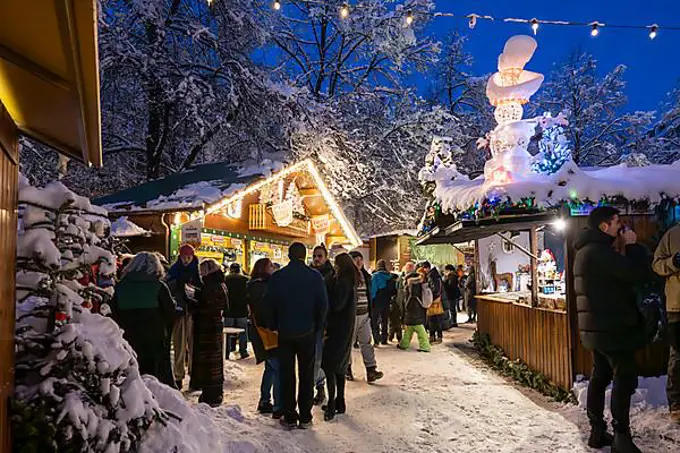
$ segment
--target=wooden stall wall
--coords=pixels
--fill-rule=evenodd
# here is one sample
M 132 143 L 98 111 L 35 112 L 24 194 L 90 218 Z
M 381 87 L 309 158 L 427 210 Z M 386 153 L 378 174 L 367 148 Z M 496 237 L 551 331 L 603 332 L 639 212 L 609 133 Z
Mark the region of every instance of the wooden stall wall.
M 569 343 L 569 321 L 566 313 L 545 309 L 517 305 L 507 302 L 489 300 L 485 298 L 478 301 L 478 319 L 477 328 L 479 332 L 489 334 L 492 343 L 500 347 L 511 360 L 520 359 L 533 370 L 541 372 L 556 385 L 567 390 L 572 387 L 572 367 Z
M 636 353 L 636 359 L 639 375 L 647 377 L 665 375 L 667 370 L 668 356 L 668 345 L 664 340 L 650 345 Z M 568 301 L 569 305 L 570 319 L 573 327 L 571 335 L 573 368 L 575 375 L 581 374 L 589 378 L 592 370 L 592 353 L 584 348 L 580 341 L 578 327 L 576 302 L 575 297 L 570 297 Z M 654 215 L 629 215 L 621 217 L 625 224 L 632 228 L 637 234 L 638 242 L 648 248 L 653 253 L 659 239 L 658 223 Z M 573 279 L 569 276 L 573 275 L 573 263 L 575 252 L 573 245 L 578 234 L 587 224 L 587 217 L 572 217 L 569 223 L 569 233 L 567 237 L 567 250 L 568 294 L 574 294 Z
M 0 453 L 10 452 L 10 438 L 8 409 L 9 401 L 13 391 L 14 371 L 14 330 L 15 308 L 15 267 L 16 255 L 18 168 L 18 146 L 16 129 L 4 106 L 0 102 Z

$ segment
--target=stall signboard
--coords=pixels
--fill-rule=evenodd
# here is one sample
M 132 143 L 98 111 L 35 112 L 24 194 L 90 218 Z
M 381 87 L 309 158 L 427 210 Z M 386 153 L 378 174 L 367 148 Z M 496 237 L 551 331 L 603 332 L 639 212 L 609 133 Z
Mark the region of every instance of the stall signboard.
M 203 227 L 203 217 L 195 220 L 188 222 L 182 225 L 181 235 L 181 239 L 183 243 L 187 243 L 192 244 L 198 246 L 201 244 L 201 231 Z

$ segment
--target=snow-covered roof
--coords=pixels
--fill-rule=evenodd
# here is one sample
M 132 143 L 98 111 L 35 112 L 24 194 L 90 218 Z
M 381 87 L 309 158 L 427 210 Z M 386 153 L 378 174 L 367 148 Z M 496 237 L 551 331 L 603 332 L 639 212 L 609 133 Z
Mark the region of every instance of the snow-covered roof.
M 239 191 L 256 181 L 268 177 L 274 172 L 283 168 L 283 163 L 266 160 L 258 163 L 251 162 L 244 165 L 237 165 L 229 163 L 215 163 L 199 165 L 184 172 L 178 173 L 94 200 L 95 203 L 104 207 L 111 212 L 138 212 L 142 211 L 169 212 L 188 210 L 199 210 Z
M 544 208 L 557 206 L 563 202 L 571 199 L 597 201 L 603 198 L 622 197 L 631 201 L 648 201 L 651 205 L 659 203 L 663 197 L 680 198 L 680 160 L 670 165 L 652 165 L 636 167 L 630 167 L 625 164 L 610 167 L 582 169 L 571 161 L 564 164 L 559 171 L 551 175 L 532 173 L 528 178 L 500 186 L 486 185 L 483 176 L 471 180 L 466 176 L 449 169 L 440 168 L 434 176 L 436 187 L 434 193 L 435 200 L 441 204 L 442 212 L 449 213 L 467 210 L 486 199 L 497 198 L 518 201 L 524 198 L 533 197 L 536 206 Z
M 139 226 L 133 222 L 129 220 L 127 216 L 122 216 L 118 218 L 118 219 L 111 223 L 111 235 L 118 237 L 128 237 L 143 236 L 151 234 L 150 232 Z
M 381 237 L 394 236 L 403 236 L 403 235 L 416 237 L 418 233 L 418 229 L 402 229 L 400 230 L 394 230 L 380 233 L 365 237 L 364 239 L 372 239 Z

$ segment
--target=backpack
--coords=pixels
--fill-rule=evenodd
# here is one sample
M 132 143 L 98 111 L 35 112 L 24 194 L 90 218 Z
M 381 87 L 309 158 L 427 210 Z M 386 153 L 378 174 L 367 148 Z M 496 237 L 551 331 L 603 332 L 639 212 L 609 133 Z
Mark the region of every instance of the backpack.
M 423 283 L 421 287 L 421 298 L 419 301 L 422 307 L 426 309 L 430 308 L 434 300 L 433 292 L 427 283 Z

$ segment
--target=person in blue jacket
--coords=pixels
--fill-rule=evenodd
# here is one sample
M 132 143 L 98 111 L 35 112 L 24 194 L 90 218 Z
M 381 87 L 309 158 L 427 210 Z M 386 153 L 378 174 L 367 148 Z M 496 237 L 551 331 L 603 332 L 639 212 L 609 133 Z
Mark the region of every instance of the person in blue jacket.
M 311 426 L 313 417 L 311 412 L 314 395 L 314 366 L 316 351 L 317 337 L 324 329 L 328 306 L 328 300 L 325 282 L 320 273 L 306 265 L 306 247 L 301 243 L 295 242 L 289 248 L 290 263 L 272 275 L 267 286 L 265 302 L 270 308 L 270 319 L 264 320 L 266 327 L 279 332 L 279 345 L 278 352 L 279 360 L 281 393 L 284 415 L 280 422 L 286 427 L 291 429 L 297 426 L 304 429 Z M 299 377 L 299 387 L 296 404 L 295 386 L 296 382 L 295 369 L 296 358 L 298 363 Z
M 390 303 L 396 295 L 396 285 L 393 274 L 387 271 L 386 261 L 382 259 L 377 261 L 377 268 L 371 277 L 371 299 L 373 303 L 371 308 L 372 312 L 372 326 L 374 342 L 377 346 L 379 344 L 388 345 L 388 332 L 390 308 Z

